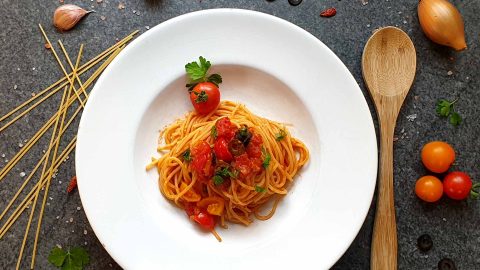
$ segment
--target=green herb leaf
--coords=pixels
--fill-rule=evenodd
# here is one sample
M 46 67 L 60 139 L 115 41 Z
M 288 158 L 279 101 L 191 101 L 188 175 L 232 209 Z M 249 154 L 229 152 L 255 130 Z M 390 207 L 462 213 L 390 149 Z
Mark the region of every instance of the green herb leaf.
M 257 185 L 255 187 L 255 191 L 261 193 L 267 192 L 266 191 L 266 189 Z
M 217 139 L 218 133 L 217 134 L 217 129 L 215 125 L 213 125 L 211 131 L 211 136 L 213 139 Z
M 271 155 L 267 152 L 266 152 L 265 148 L 262 147 L 262 152 L 263 160 L 262 165 L 265 169 L 269 166 L 271 159 Z
M 64 250 L 57 247 L 54 247 L 50 252 L 48 259 L 49 262 L 57 267 L 61 267 L 63 264 L 67 255 L 67 254 Z
M 191 150 L 189 149 L 187 149 L 184 153 L 183 151 L 182 158 L 185 160 L 183 161 L 190 162 L 192 159 L 191 154 Z
M 188 87 L 188 92 L 191 93 L 196 85 L 199 83 L 197 82 L 192 82 L 194 83 L 190 83 L 186 84 L 187 89 Z
M 201 91 L 200 94 L 197 94 L 197 98 L 195 99 L 195 103 L 203 103 L 207 101 L 208 100 L 208 96 L 205 91 Z
M 83 248 L 79 247 L 74 248 L 66 252 L 58 247 L 52 249 L 48 258 L 48 261 L 57 267 L 63 270 L 82 270 L 84 266 L 88 264 L 90 260 L 87 252 Z
M 207 61 L 204 57 L 200 56 L 199 59 L 199 63 L 195 61 L 187 64 L 185 65 L 185 69 L 187 73 L 192 81 L 205 81 L 205 78 L 208 71 L 211 65 L 209 61 Z
M 213 74 L 209 76 L 207 80 L 208 82 L 212 82 L 214 84 L 218 87 L 219 84 L 222 83 L 222 77 L 218 74 Z
M 216 185 L 220 185 L 224 182 L 224 178 L 222 176 L 218 175 L 214 175 L 213 180 L 214 184 Z
M 462 122 L 462 118 L 461 117 L 457 112 L 454 112 L 450 115 L 449 120 L 449 121 L 452 125 L 457 126 Z
M 451 111 L 453 108 L 453 103 L 448 101 L 449 100 L 441 99 L 437 102 L 436 111 L 439 116 L 446 117 L 448 117 L 449 116 Z
M 287 135 L 284 129 L 280 129 L 279 134 L 278 132 L 275 136 L 276 141 L 280 141 L 284 139 Z

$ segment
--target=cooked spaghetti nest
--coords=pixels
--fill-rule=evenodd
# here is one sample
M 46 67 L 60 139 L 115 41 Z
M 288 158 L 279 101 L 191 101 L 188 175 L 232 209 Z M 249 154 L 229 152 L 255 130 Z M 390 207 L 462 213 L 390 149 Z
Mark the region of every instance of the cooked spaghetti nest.
M 148 165 L 146 169 L 157 167 L 159 175 L 158 185 L 164 197 L 173 202 L 184 210 L 186 201 L 184 197 L 191 190 L 199 191 L 209 197 L 213 196 L 223 198 L 225 202 L 223 212 L 220 218 L 220 225 L 225 228 L 225 221 L 249 225 L 252 221 L 252 213 L 258 220 L 265 220 L 272 217 L 280 200 L 287 192 L 296 175 L 309 158 L 309 152 L 303 142 L 291 136 L 285 125 L 256 115 L 249 111 L 244 105 L 230 101 L 222 101 L 217 109 L 207 115 L 200 115 L 194 111 L 188 113 L 184 118 L 177 120 L 160 132 L 158 152 L 163 154 L 159 159 L 155 159 Z M 201 140 L 207 141 L 212 146 L 214 141 L 211 131 L 217 120 L 224 117 L 228 117 L 232 123 L 238 127 L 246 126 L 253 129 L 263 140 L 263 146 L 265 150 L 271 157 L 268 166 L 257 175 L 243 180 L 232 179 L 228 188 L 216 186 L 212 180 L 206 182 L 200 181 L 197 175 L 189 168 L 189 164 L 182 157 L 185 152 Z M 267 214 L 260 214 L 262 206 L 272 199 L 274 204 Z M 278 138 L 281 131 L 282 138 Z

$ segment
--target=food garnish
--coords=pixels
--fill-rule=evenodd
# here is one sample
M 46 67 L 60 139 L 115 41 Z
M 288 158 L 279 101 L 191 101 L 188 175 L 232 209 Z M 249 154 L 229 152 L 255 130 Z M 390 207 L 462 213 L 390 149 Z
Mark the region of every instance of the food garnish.
M 51 251 L 48 257 L 48 261 L 55 266 L 64 270 L 81 270 L 89 263 L 90 259 L 88 254 L 83 247 L 77 247 L 70 249 L 66 251 L 58 247 L 54 247 Z

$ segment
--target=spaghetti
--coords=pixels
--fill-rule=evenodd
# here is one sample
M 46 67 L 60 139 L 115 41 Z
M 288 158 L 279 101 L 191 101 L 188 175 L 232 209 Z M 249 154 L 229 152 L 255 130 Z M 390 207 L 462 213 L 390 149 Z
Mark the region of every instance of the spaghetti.
M 161 131 L 158 151 L 163 154 L 161 158 L 155 159 L 146 168 L 157 167 L 159 175 L 159 188 L 164 197 L 173 202 L 179 207 L 186 210 L 190 217 L 202 225 L 194 216 L 199 213 L 199 206 L 218 218 L 222 227 L 226 228 L 225 221 L 247 225 L 252 222 L 252 213 L 258 220 L 266 220 L 272 217 L 282 196 L 286 195 L 290 184 L 300 169 L 309 160 L 309 152 L 305 145 L 291 135 L 284 125 L 258 116 L 250 112 L 244 105 L 229 101 L 222 101 L 216 110 L 207 115 L 201 115 L 196 112 L 190 112 L 182 119 L 176 121 Z M 264 205 L 273 199 L 273 206 L 265 215 L 260 213 Z M 220 242 L 219 236 L 211 226 L 211 230 Z M 222 140 L 230 142 L 222 148 Z

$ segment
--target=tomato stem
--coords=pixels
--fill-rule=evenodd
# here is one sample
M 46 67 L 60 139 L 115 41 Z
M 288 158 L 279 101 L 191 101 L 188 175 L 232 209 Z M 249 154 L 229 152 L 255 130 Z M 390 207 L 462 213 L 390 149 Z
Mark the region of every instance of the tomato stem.
M 476 189 L 479 188 L 480 188 L 480 183 L 475 183 L 472 187 L 470 193 L 470 197 L 473 199 L 478 199 L 480 195 L 480 191 Z

